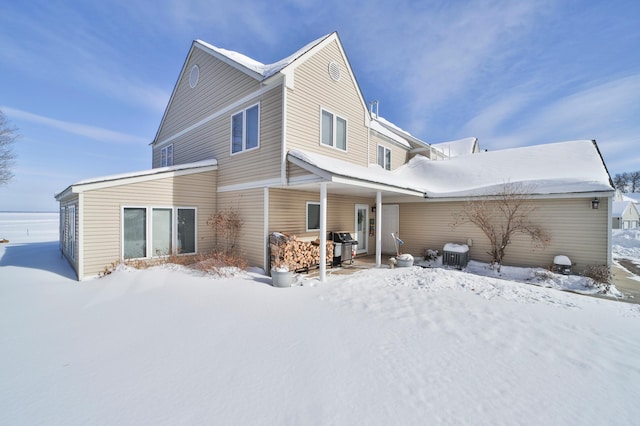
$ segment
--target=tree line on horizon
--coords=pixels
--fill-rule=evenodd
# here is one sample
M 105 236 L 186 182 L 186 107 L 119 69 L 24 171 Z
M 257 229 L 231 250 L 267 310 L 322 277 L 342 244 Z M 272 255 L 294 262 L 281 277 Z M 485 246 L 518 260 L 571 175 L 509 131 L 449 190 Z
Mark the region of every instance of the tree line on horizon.
M 625 172 L 614 175 L 613 181 L 615 188 L 619 190 L 624 193 L 635 193 L 640 192 L 640 171 L 636 171 L 632 172 Z

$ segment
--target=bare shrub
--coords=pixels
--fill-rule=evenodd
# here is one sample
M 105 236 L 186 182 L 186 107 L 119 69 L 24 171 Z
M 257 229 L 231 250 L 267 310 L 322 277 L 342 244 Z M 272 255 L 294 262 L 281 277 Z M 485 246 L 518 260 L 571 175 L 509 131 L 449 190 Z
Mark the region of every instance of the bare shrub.
M 535 207 L 529 202 L 529 195 L 533 189 L 519 183 L 505 183 L 498 194 L 477 200 L 467 202 L 464 211 L 454 213 L 454 219 L 453 228 L 468 223 L 475 225 L 483 232 L 490 242 L 491 249 L 488 253 L 491 257 L 491 266 L 496 266 L 499 273 L 507 246 L 511 243 L 512 237 L 516 234 L 523 234 L 530 237 L 534 249 L 547 247 L 551 239 L 549 234 L 541 227 L 530 220 L 531 214 L 535 211 Z
M 246 270 L 248 267 L 248 263 L 245 257 L 237 254 L 230 254 L 218 251 L 206 254 L 200 254 L 195 257 L 192 265 L 193 269 L 203 272 L 218 274 L 222 268 L 232 267 L 241 270 Z
M 207 224 L 215 230 L 218 241 L 218 250 L 230 255 L 234 253 L 236 249 L 236 243 L 240 233 L 243 223 L 242 219 L 237 211 L 230 207 L 230 208 L 218 211 L 210 216 L 207 221 Z
M 596 283 L 599 284 L 604 285 L 606 292 L 608 292 L 613 278 L 610 267 L 606 265 L 589 265 L 583 272 L 583 276 L 590 278 Z

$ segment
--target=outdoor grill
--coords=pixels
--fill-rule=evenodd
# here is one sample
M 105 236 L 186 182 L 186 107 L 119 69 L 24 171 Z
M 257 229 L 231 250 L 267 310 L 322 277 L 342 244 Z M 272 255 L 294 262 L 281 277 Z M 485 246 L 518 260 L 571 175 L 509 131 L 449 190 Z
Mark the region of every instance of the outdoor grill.
M 353 263 L 353 257 L 357 248 L 358 242 L 353 238 L 349 232 L 329 232 L 327 236 L 327 241 L 333 241 L 334 245 L 334 253 L 332 265 L 337 266 L 342 265 L 343 262 L 347 262 Z

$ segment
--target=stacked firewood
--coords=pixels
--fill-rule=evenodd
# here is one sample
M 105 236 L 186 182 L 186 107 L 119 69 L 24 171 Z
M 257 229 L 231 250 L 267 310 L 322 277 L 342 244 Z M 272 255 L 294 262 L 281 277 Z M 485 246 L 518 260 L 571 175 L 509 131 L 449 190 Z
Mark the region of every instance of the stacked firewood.
M 275 232 L 270 235 L 269 239 L 271 258 L 271 267 L 281 268 L 286 266 L 291 271 L 308 269 L 319 265 L 320 259 L 320 243 L 319 239 L 309 242 L 300 240 L 294 235 L 289 235 Z M 327 241 L 326 254 L 326 260 L 328 264 L 332 262 L 334 247 L 333 242 Z

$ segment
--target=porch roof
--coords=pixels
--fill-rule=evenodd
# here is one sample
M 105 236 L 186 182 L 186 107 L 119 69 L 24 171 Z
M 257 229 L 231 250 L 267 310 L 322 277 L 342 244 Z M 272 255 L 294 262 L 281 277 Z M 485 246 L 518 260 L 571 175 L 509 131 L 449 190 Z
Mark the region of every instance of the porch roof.
M 365 167 L 345 161 L 314 153 L 298 150 L 290 150 L 287 157 L 290 162 L 308 171 L 317 177 L 312 179 L 306 178 L 297 180 L 289 183 L 290 186 L 294 185 L 300 189 L 317 188 L 317 184 L 321 182 L 327 182 L 331 192 L 349 195 L 359 195 L 374 196 L 378 190 L 386 194 L 401 195 L 407 195 L 417 197 L 423 197 L 424 193 L 418 189 L 413 188 L 410 184 L 396 178 L 388 171 L 384 170 L 378 166 Z

